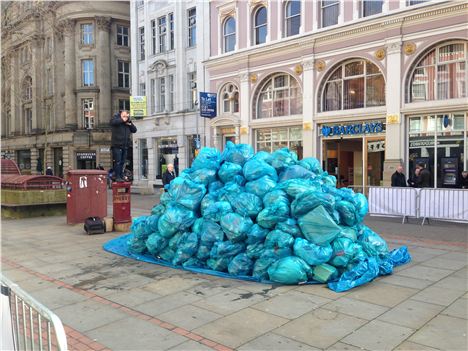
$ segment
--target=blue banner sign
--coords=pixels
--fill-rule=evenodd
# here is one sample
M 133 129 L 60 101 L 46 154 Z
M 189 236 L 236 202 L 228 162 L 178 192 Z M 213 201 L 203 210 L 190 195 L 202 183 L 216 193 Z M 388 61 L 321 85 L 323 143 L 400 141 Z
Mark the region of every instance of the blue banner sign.
M 215 93 L 200 92 L 200 115 L 201 117 L 212 118 L 216 117 L 217 113 L 217 94 Z
M 321 132 L 324 137 L 350 135 L 369 134 L 380 133 L 384 131 L 384 124 L 380 121 L 375 122 L 368 122 L 352 124 L 342 125 L 331 125 L 333 126 L 322 125 Z

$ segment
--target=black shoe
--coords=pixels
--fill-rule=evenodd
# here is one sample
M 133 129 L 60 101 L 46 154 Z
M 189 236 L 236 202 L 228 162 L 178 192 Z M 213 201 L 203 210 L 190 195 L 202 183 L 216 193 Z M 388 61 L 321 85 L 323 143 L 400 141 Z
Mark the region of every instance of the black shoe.
M 119 177 L 118 178 L 117 177 L 115 181 L 121 183 L 121 182 L 125 182 L 125 180 Z

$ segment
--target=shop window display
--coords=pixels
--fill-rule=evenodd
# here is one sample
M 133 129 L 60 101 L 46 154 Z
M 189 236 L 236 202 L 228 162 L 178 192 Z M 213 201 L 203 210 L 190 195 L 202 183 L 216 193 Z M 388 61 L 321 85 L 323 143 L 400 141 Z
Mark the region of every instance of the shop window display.
M 440 188 L 454 188 L 459 186 L 461 172 L 468 167 L 466 156 L 467 131 L 467 118 L 465 112 L 433 115 L 417 116 L 409 118 L 409 155 L 408 153 L 410 175 L 414 173 L 415 166 L 421 163 L 426 165 L 430 172 L 432 177 L 431 181 L 433 186 Z
M 256 130 L 256 151 L 262 151 L 272 152 L 278 149 L 286 147 L 297 153 L 299 159 L 302 159 L 303 153 L 303 147 L 302 126 L 295 126 L 293 127 L 271 128 L 265 128 Z
M 157 163 L 157 167 L 156 178 L 161 180 L 162 174 L 167 170 L 167 165 L 171 163 L 174 164 L 174 159 L 178 156 L 179 150 L 179 146 L 177 142 L 177 137 L 166 137 L 162 138 L 156 138 L 156 144 L 158 148 L 158 152 L 156 156 Z

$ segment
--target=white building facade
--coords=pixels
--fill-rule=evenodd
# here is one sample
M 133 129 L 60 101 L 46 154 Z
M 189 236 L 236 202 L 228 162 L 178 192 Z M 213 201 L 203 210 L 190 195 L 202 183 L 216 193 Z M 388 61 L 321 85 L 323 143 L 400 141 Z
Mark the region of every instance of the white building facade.
M 186 1 L 159 1 L 131 1 L 132 68 L 131 96 L 147 96 L 147 116 L 134 121 L 139 131 L 134 135 L 133 146 L 134 184 L 138 187 L 151 189 L 155 186 L 161 185 L 161 177 L 169 163 L 173 163 L 178 172 L 189 166 L 196 155 L 196 146 L 205 145 L 205 134 L 206 120 L 199 116 L 198 93 L 204 90 L 204 76 L 202 62 L 209 52 L 209 33 L 206 21 L 202 20 L 209 18 L 209 6 L 208 2 Z

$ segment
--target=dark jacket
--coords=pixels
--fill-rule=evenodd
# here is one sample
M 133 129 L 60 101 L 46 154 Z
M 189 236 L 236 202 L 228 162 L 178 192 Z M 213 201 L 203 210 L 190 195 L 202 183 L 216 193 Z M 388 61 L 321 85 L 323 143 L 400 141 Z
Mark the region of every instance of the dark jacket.
M 112 133 L 111 143 L 112 147 L 121 148 L 127 148 L 131 145 L 130 140 L 130 133 L 134 133 L 138 130 L 131 121 L 129 126 L 122 120 L 119 113 L 118 113 L 113 116 L 110 122 Z
M 419 187 L 423 188 L 427 188 L 432 187 L 431 180 L 431 174 L 429 170 L 425 168 L 421 170 L 419 177 L 420 178 Z
M 170 183 L 176 176 L 175 177 L 175 172 L 170 172 L 167 170 L 166 170 L 163 175 L 162 178 L 163 186 L 164 186 Z
M 394 187 L 406 187 L 406 182 L 405 175 L 396 171 L 395 171 L 391 178 L 391 186 Z
M 51 168 L 47 168 L 46 171 L 46 175 L 51 176 L 53 176 L 53 172 Z
M 468 189 L 468 177 L 464 178 L 463 176 L 460 176 L 460 187 L 463 189 Z

